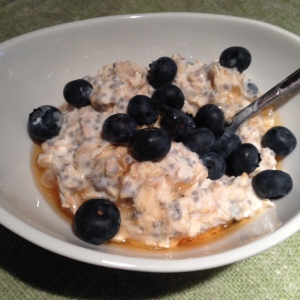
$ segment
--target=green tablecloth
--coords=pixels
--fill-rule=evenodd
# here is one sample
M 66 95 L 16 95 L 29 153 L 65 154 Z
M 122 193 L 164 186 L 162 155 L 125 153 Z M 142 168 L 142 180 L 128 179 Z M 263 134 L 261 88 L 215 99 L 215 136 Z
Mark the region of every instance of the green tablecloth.
M 81 263 L 49 252 L 19 237 L 0 225 L 0 299 L 138 299 L 273 299 L 300 299 L 300 233 L 296 234 L 278 246 L 246 260 L 232 265 L 210 270 L 179 274 L 158 274 L 142 273 L 111 269 Z M 0 0 L 0 42 L 27 32 L 57 24 L 88 18 L 110 15 L 155 12 L 197 12 L 223 14 L 251 18 L 277 25 L 300 36 L 300 0 L 261 0 L 257 1 L 241 0 L 188 0 L 184 1 L 174 0 L 116 0 L 43 0 Z

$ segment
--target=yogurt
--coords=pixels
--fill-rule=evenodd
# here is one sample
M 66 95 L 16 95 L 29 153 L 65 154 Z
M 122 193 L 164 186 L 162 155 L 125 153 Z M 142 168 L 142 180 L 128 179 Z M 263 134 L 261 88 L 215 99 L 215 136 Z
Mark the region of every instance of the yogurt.
M 273 205 L 271 201 L 259 198 L 254 192 L 251 182 L 254 175 L 263 170 L 276 168 L 275 154 L 271 149 L 261 147 L 261 138 L 270 127 L 274 126 L 275 120 L 272 108 L 266 108 L 244 123 L 237 132 L 243 142 L 252 143 L 258 148 L 261 158 L 260 164 L 254 172 L 236 177 L 223 176 L 217 180 L 207 179 L 208 172 L 196 153 L 192 152 L 181 143 L 172 142 L 171 149 L 163 160 L 156 162 L 139 162 L 132 156 L 127 147 L 112 145 L 101 137 L 103 123 L 107 117 L 115 113 L 126 113 L 127 105 L 132 96 L 139 94 L 150 96 L 154 90 L 146 80 L 148 69 L 136 63 L 127 61 L 119 61 L 105 66 L 94 76 L 83 77 L 92 84 L 94 89 L 90 97 L 91 105 L 75 108 L 67 104 L 61 107 L 65 120 L 59 135 L 42 144 L 42 153 L 38 156 L 37 164 L 46 170 L 41 179 L 46 187 L 58 185 L 62 207 L 70 209 L 74 213 L 84 201 L 96 198 L 105 198 L 115 202 L 121 212 L 121 227 L 111 242 L 135 241 L 152 249 L 169 248 L 174 246 L 184 238 L 193 238 L 215 227 L 228 225 L 232 221 L 250 217 L 260 210 Z M 173 55 L 172 59 L 177 63 L 178 71 L 173 83 L 182 89 L 185 97 L 185 102 L 182 110 L 194 116 L 200 107 L 208 103 L 216 104 L 223 110 L 226 120 L 230 120 L 235 114 L 253 101 L 255 97 L 247 88 L 250 82 L 244 75 L 233 69 L 224 68 L 217 62 L 206 64 L 200 61 L 190 62 L 181 55 Z M 154 126 L 159 127 L 159 122 Z

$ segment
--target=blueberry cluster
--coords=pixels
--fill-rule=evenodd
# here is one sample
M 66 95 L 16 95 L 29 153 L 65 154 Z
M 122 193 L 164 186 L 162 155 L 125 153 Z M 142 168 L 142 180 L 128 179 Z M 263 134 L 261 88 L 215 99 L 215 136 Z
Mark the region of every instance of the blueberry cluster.
M 149 82 L 155 89 L 151 97 L 144 95 L 135 95 L 129 101 L 126 114 L 119 113 L 112 115 L 106 119 L 103 125 L 102 132 L 103 138 L 115 145 L 124 145 L 128 146 L 133 156 L 139 161 L 158 161 L 164 158 L 168 153 L 171 147 L 172 139 L 178 139 L 185 134 L 188 128 L 193 127 L 193 120 L 181 111 L 184 103 L 184 95 L 180 88 L 172 84 L 172 82 L 177 72 L 177 68 L 176 63 L 170 58 L 166 57 L 162 57 L 148 65 L 150 67 L 147 78 Z M 161 124 L 161 128 L 152 126 L 158 119 L 162 115 Z
M 33 110 L 33 112 L 29 114 L 29 118 L 27 124 L 27 129 L 29 134 L 32 139 L 36 141 L 41 142 L 48 140 L 58 135 L 61 129 L 63 122 L 63 116 L 60 110 L 54 106 L 48 105 L 44 105 Z M 87 81 L 83 79 L 78 79 L 70 82 L 66 84 L 63 91 L 63 95 L 66 101 L 70 104 L 76 107 L 80 107 L 85 106 L 90 104 L 89 97 L 94 87 Z
M 184 97 L 182 91 L 176 86 L 169 83 L 156 89 L 151 98 L 144 95 L 137 95 L 131 98 L 128 105 L 127 114 L 123 114 L 119 113 L 112 115 L 105 120 L 102 130 L 103 138 L 116 145 L 128 145 L 134 157 L 140 161 L 148 161 L 146 160 L 156 161 L 160 160 L 166 156 L 171 147 L 171 137 L 164 129 L 151 126 L 156 122 L 158 118 L 162 113 L 171 111 L 171 109 L 179 112 L 184 102 Z M 138 126 L 147 126 L 142 129 L 138 129 Z M 126 135 L 125 139 L 121 138 Z M 119 122 L 115 122 L 118 118 Z
M 259 163 L 260 159 L 259 152 L 254 145 L 242 142 L 238 135 L 234 133 L 224 132 L 225 124 L 225 119 L 222 110 L 217 106 L 213 104 L 206 104 L 200 108 L 194 118 L 195 128 L 186 132 L 181 141 L 182 143 L 192 151 L 197 153 L 203 164 L 207 167 L 208 173 L 208 178 L 215 180 L 226 174 L 230 176 L 238 176 L 245 172 L 249 174 L 255 170 Z
M 172 83 L 176 75 L 177 69 L 176 63 L 169 57 L 161 57 L 150 64 L 147 78 L 149 82 L 155 89 L 151 97 L 143 95 L 135 95 L 130 99 L 126 114 L 119 113 L 108 117 L 104 123 L 102 132 L 103 138 L 116 145 L 127 145 L 134 156 L 138 161 L 158 161 L 165 157 L 171 148 L 171 141 L 181 142 L 192 151 L 197 153 L 208 170 L 208 177 L 214 181 L 226 174 L 238 176 L 244 172 L 251 173 L 259 164 L 259 151 L 252 145 L 242 145 L 240 138 L 236 134 L 224 133 L 225 119 L 223 111 L 217 106 L 213 104 L 207 104 L 201 107 L 195 116 L 187 114 L 181 110 L 184 104 L 184 95 L 180 88 Z M 234 53 L 245 53 L 245 49 L 241 47 L 234 47 L 238 49 Z M 223 59 L 232 54 L 232 50 L 221 55 Z M 159 118 L 160 128 L 152 127 Z M 240 65 L 242 54 L 235 62 Z M 142 129 L 138 129 L 139 126 L 148 126 Z M 238 67 L 232 63 L 231 67 Z
M 252 180 L 252 184 L 256 192 L 259 196 L 263 198 L 276 199 L 280 198 L 288 194 L 292 189 L 293 185 L 293 181 L 290 175 L 283 171 L 279 170 L 265 170 L 256 175 Z M 296 147 L 297 143 L 297 139 L 291 131 L 285 127 L 281 126 L 276 126 L 269 129 L 265 134 L 262 139 L 262 145 L 269 148 L 274 151 L 275 154 L 281 157 L 284 157 L 290 154 Z
M 184 95 L 180 89 L 172 83 L 177 71 L 175 62 L 166 57 L 162 57 L 149 65 L 148 81 L 155 89 L 151 97 L 143 95 L 135 95 L 128 103 L 128 114 L 119 114 L 113 115 L 106 120 L 103 127 L 103 137 L 114 144 L 121 145 L 128 145 L 135 158 L 140 161 L 158 161 L 166 156 L 171 146 L 171 141 L 181 142 L 189 149 L 197 154 L 208 171 L 208 179 L 217 180 L 225 174 L 229 176 L 238 176 L 244 173 L 250 174 L 257 168 L 261 159 L 258 149 L 252 144 L 242 142 L 239 136 L 234 133 L 224 132 L 225 124 L 224 112 L 217 106 L 213 104 L 206 104 L 199 109 L 195 116 L 184 113 L 181 109 L 184 103 Z M 267 132 L 262 141 L 263 145 L 270 148 L 278 155 L 287 155 L 296 147 L 296 140 L 294 136 L 286 127 L 274 127 Z M 234 68 L 241 72 L 247 69 L 251 62 L 251 56 L 249 51 L 242 47 L 230 47 L 222 52 L 220 56 L 220 65 L 229 68 Z M 288 189 L 279 188 L 279 190 L 272 189 L 273 194 L 267 193 L 273 199 L 284 195 L 289 192 L 292 185 L 290 176 L 285 173 L 274 170 L 268 170 L 272 172 L 264 172 L 253 181 L 253 186 L 259 195 L 265 195 L 268 189 L 266 184 L 260 184 L 266 177 L 274 182 L 280 178 Z M 138 126 L 152 126 L 159 118 L 160 128 L 150 127 L 138 130 Z M 113 120 L 121 117 L 122 121 L 118 124 Z M 261 186 L 264 186 L 262 193 Z

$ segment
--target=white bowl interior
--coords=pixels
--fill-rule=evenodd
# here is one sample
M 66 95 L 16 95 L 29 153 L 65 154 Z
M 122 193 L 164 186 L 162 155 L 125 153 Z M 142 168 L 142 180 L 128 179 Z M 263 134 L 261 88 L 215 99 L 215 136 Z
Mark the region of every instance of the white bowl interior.
M 54 27 L 27 34 L 0 44 L 0 54 L 1 124 L 0 128 L 2 139 L 1 147 L 0 194 L 0 223 L 25 238 L 47 249 L 69 257 L 90 263 L 111 267 L 145 271 L 168 272 L 198 270 L 225 265 L 258 253 L 280 242 L 300 229 L 300 170 L 297 166 L 300 153 L 298 148 L 284 160 L 283 169 L 291 175 L 294 181 L 294 189 L 286 198 L 276 201 L 276 209 L 272 209 L 210 244 L 184 248 L 179 251 L 143 251 L 132 248 L 111 245 L 93 246 L 84 243 L 75 237 L 68 222 L 63 219 L 44 198 L 34 183 L 30 162 L 32 143 L 28 136 L 26 128 L 28 115 L 32 109 L 44 104 L 60 105 L 63 101 L 62 92 L 64 86 L 68 81 L 88 75 L 94 75 L 101 66 L 117 60 L 130 60 L 146 65 L 160 56 L 181 53 L 192 60 L 199 59 L 208 62 L 217 59 L 222 51 L 229 46 L 240 45 L 249 49 L 252 55 L 252 63 L 246 74 L 257 84 L 261 91 L 266 91 L 299 67 L 300 55 L 300 38 L 281 29 L 260 22 L 223 16 L 181 13 L 175 13 L 109 17 L 77 22 Z M 300 97 L 299 89 L 278 105 L 280 118 L 283 124 L 292 130 L 300 142 L 300 129 L 297 123 Z

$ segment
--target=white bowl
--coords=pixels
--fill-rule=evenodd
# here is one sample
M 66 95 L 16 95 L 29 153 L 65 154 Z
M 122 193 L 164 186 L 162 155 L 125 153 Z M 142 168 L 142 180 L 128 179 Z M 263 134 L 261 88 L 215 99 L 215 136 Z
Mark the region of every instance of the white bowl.
M 247 72 L 248 77 L 252 78 L 262 91 L 266 91 L 299 67 L 300 57 L 300 38 L 282 29 L 260 22 L 235 17 L 186 13 L 165 13 L 108 17 L 76 22 L 44 29 L 15 38 L 0 44 L 1 136 L 0 205 L 0 222 L 14 232 L 34 243 L 49 250 L 74 259 L 97 265 L 130 270 L 158 272 L 180 272 L 212 268 L 232 263 L 256 254 L 286 239 L 300 229 L 300 169 L 297 165 L 300 157 L 299 148 L 284 160 L 283 169 L 291 175 L 294 181 L 294 189 L 288 196 L 275 202 L 277 209 L 272 209 L 214 241 L 205 245 L 184 248 L 179 251 L 142 251 L 137 249 L 113 245 L 91 246 L 81 241 L 73 234 L 70 224 L 63 219 L 44 198 L 34 183 L 30 161 L 32 143 L 27 133 L 26 127 L 28 115 L 32 109 L 44 104 L 60 105 L 63 101 L 62 94 L 63 86 L 70 80 L 88 75 L 94 75 L 102 65 L 119 60 L 132 60 L 144 65 L 161 56 L 179 53 L 192 59 L 200 59 L 207 63 L 217 59 L 222 51 L 229 46 L 240 45 L 250 50 L 253 60 Z M 283 124 L 293 131 L 300 142 L 300 128 L 298 123 L 300 104 L 300 94 L 295 93 L 279 105 L 279 113 Z

